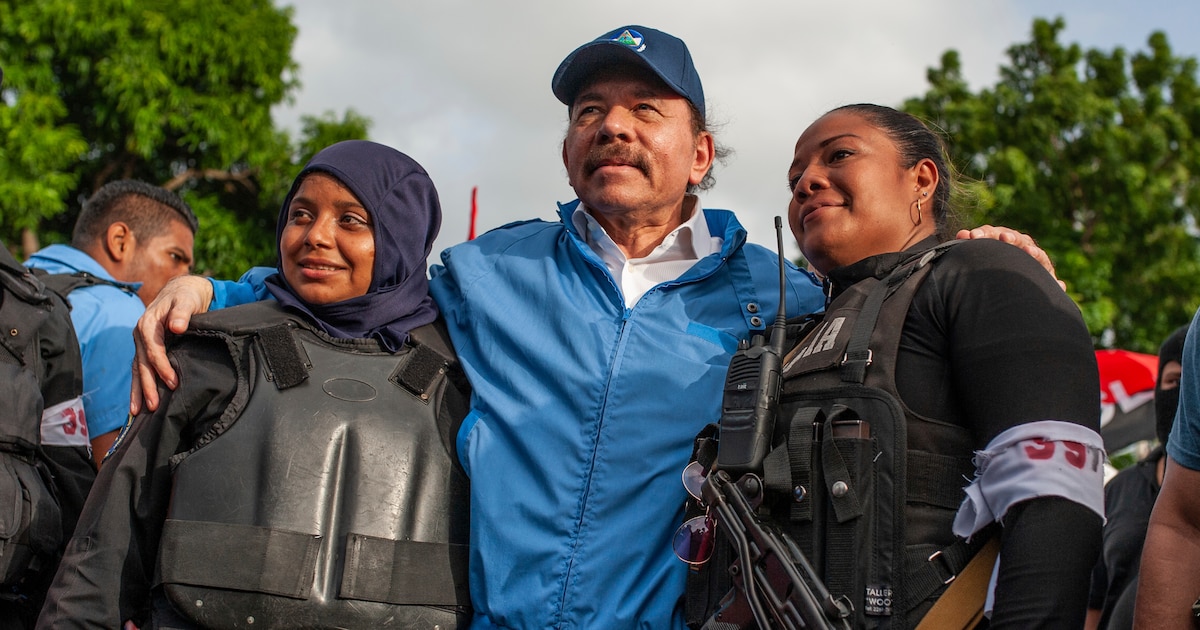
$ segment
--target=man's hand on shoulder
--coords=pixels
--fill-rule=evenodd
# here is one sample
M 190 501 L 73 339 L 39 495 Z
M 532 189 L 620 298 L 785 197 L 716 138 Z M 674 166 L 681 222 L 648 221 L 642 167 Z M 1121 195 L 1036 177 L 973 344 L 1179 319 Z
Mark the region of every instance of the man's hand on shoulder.
M 186 331 L 192 315 L 207 312 L 214 293 L 207 278 L 193 275 L 174 278 L 166 284 L 139 320 L 133 332 L 135 348 L 130 404 L 130 412 L 135 415 L 141 411 L 143 404 L 146 410 L 155 411 L 159 403 L 157 384 L 158 378 L 172 390 L 177 387 L 177 376 L 170 364 L 165 351 L 165 339 L 167 331 L 178 335 Z
M 1032 257 L 1049 272 L 1063 290 L 1067 290 L 1065 283 L 1057 278 L 1056 272 L 1053 264 L 1044 250 L 1040 248 L 1030 235 L 1002 226 L 985 225 L 969 230 L 960 230 L 955 237 L 961 239 L 993 239 L 1014 245 L 1022 250 Z

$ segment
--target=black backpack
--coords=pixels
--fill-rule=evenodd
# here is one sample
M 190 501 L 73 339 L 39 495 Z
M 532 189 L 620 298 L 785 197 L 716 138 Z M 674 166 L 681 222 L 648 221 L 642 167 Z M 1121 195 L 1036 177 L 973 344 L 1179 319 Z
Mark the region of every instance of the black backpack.
M 4 247 L 0 247 L 0 399 L 6 402 L 0 414 L 0 579 L 6 596 L 36 581 L 44 580 L 53 569 L 64 539 L 63 514 L 51 467 L 41 443 L 42 410 L 82 395 L 82 370 L 79 347 L 69 315 L 69 308 L 61 296 L 47 288 L 34 274 L 19 264 Z

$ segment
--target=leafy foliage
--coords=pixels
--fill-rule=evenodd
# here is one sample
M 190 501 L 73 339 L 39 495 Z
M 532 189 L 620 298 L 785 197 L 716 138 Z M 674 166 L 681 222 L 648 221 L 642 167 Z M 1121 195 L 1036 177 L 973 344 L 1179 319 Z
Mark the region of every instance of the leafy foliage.
M 235 275 L 252 264 L 272 264 L 276 210 L 300 165 L 319 147 L 337 140 L 365 137 L 369 121 L 352 112 L 307 119 L 299 140 L 275 128 L 269 109 L 285 101 L 298 84 L 291 52 L 296 33 L 290 8 L 278 8 L 269 0 L 230 0 L 216 3 L 197 0 L 0 0 L 0 65 L 5 72 L 0 121 L 0 239 L 13 244 L 22 232 L 27 248 L 36 234 L 53 241 L 67 241 L 80 205 L 96 188 L 114 179 L 135 178 L 177 190 L 192 204 L 202 224 L 196 240 L 197 269 L 223 276 Z
M 907 100 L 904 109 L 936 124 L 946 132 L 950 153 L 978 204 L 967 213 L 967 222 L 1005 225 L 1033 234 L 1055 262 L 1057 271 L 1078 304 L 1097 345 L 1156 353 L 1159 344 L 1175 327 L 1189 322 L 1200 303 L 1200 266 L 1196 222 L 1200 208 L 1200 96 L 1196 59 L 1174 57 L 1164 34 L 1155 31 L 1148 39 L 1148 50 L 1131 54 L 1119 47 L 1110 52 L 1083 49 L 1057 41 L 1065 23 L 1061 20 L 1034 20 L 1031 41 L 1011 46 L 997 85 L 972 93 L 963 78 L 958 54 L 952 50 L 943 55 L 940 67 L 928 70 L 929 91 L 922 97 Z

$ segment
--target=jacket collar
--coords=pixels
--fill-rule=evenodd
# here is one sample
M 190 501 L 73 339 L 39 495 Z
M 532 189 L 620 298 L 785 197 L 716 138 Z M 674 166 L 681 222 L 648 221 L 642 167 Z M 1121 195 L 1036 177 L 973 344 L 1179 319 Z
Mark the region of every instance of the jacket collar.
M 726 259 L 741 247 L 746 241 L 747 233 L 732 211 L 715 209 L 702 209 L 711 236 L 720 237 L 722 241 L 722 246 L 719 255 L 719 259 Z M 585 250 L 590 251 L 585 239 L 579 232 L 572 217 L 576 211 L 580 211 L 582 207 L 581 201 L 577 199 L 570 202 L 558 204 L 558 212 L 560 220 L 568 234 Z

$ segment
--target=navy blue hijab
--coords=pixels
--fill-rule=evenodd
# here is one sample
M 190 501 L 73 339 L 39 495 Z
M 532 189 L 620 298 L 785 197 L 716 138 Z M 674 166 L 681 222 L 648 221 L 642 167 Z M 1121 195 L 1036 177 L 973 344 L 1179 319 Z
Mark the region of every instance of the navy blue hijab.
M 434 321 L 439 313 L 428 292 L 427 259 L 440 227 L 441 213 L 437 192 L 428 174 L 418 163 L 395 149 L 369 141 L 353 140 L 335 144 L 317 153 L 296 178 L 282 206 L 277 224 L 277 273 L 266 279 L 267 288 L 280 304 L 308 315 L 324 331 L 334 338 L 375 338 L 390 352 L 398 351 L 407 339 L 410 330 Z M 375 253 L 372 279 L 366 294 L 331 304 L 309 304 L 296 295 L 284 277 L 279 242 L 288 217 L 290 203 L 306 176 L 315 172 L 328 173 L 346 186 L 370 214 L 374 230 Z

